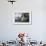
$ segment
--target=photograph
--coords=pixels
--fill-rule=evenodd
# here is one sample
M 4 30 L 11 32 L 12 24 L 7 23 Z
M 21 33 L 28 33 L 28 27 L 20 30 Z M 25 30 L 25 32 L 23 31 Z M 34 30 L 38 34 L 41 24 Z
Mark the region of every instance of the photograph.
M 15 21 L 16 22 L 29 22 L 29 13 L 21 13 L 17 15 L 16 14 Z
M 16 12 L 13 19 L 15 25 L 16 24 L 31 24 L 32 19 L 31 16 L 32 18 L 31 12 Z

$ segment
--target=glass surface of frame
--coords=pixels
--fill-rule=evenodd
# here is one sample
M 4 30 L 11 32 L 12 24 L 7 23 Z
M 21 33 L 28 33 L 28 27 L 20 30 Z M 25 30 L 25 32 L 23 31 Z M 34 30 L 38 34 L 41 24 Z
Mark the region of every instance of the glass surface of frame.
M 18 25 L 23 24 L 21 25 L 26 24 L 31 24 L 32 26 L 32 11 L 28 12 L 30 11 L 23 11 L 19 12 L 15 12 L 15 15 L 13 17 L 13 23 L 16 24 L 20 24 Z

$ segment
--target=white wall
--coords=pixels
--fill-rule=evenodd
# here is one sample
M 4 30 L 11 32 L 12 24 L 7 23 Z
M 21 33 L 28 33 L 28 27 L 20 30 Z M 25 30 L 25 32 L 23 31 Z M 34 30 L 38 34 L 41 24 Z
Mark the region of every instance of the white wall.
M 40 41 L 41 40 L 46 40 L 46 35 L 45 37 L 46 33 L 45 34 L 46 31 L 46 13 L 44 12 L 46 12 L 45 8 L 45 4 L 43 0 L 17 0 L 15 4 L 14 2 L 13 6 L 12 4 L 7 2 L 7 0 L 0 0 L 0 40 L 8 40 L 15 39 L 17 37 L 17 33 L 20 32 L 28 32 L 32 35 L 31 36 L 32 39 Z M 32 25 L 14 25 L 12 22 L 12 16 L 14 15 L 15 11 L 19 11 L 21 10 L 24 11 L 22 10 L 27 10 L 27 11 L 32 9 Z

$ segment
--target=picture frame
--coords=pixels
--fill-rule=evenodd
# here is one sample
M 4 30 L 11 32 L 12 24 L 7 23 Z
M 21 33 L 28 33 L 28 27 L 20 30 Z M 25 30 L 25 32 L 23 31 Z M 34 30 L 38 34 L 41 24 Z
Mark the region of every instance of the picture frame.
M 18 25 L 32 25 L 32 11 L 19 11 L 15 12 L 15 15 L 13 17 L 13 24 Z

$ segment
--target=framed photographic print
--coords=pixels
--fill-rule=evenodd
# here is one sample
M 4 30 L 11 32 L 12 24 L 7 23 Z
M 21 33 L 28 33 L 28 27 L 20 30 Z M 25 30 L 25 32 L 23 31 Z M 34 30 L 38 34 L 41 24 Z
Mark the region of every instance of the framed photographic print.
M 26 24 L 32 24 L 32 11 L 28 12 L 29 11 L 22 11 L 20 12 L 15 12 L 15 14 L 13 18 L 13 23 L 16 24 L 20 24 L 18 25 L 23 24 L 21 25 Z

